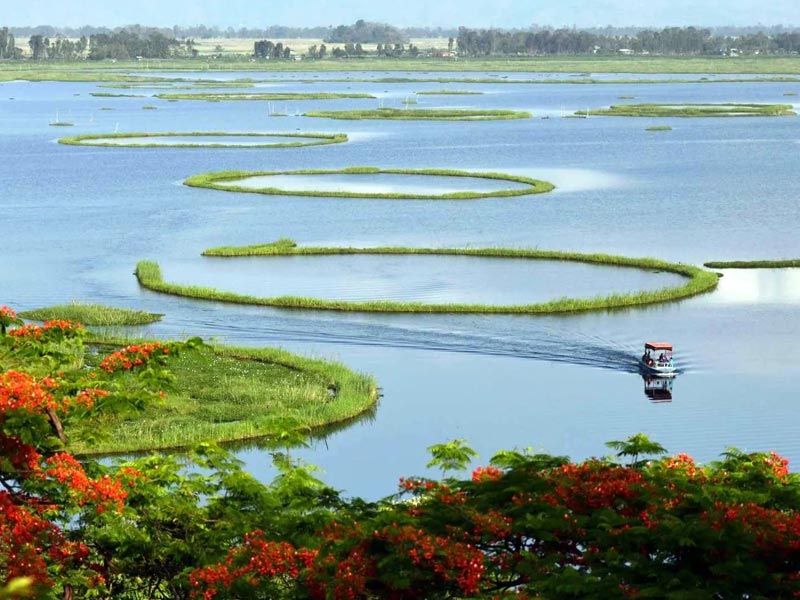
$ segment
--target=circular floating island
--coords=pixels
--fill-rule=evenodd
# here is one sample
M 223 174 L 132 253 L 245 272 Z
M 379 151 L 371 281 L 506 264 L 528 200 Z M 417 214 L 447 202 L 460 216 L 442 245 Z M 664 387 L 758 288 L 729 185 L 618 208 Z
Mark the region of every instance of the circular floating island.
M 423 120 L 478 121 L 524 119 L 531 118 L 531 113 L 525 111 L 490 109 L 412 109 L 379 108 L 375 109 L 330 111 L 313 111 L 304 113 L 304 116 L 348 120 Z
M 58 140 L 60 144 L 108 147 L 135 147 L 139 148 L 154 147 L 205 148 L 275 148 L 298 147 L 333 144 L 346 142 L 349 138 L 346 134 L 306 133 L 242 133 L 220 132 L 191 132 L 187 133 L 169 132 L 141 132 L 139 133 L 122 133 L 88 134 L 62 138 Z
M 437 169 L 382 169 L 371 167 L 352 167 L 338 170 L 256 171 L 227 171 L 199 174 L 185 180 L 184 185 L 225 191 L 255 193 L 273 195 L 351 198 L 458 200 L 519 196 L 550 192 L 555 186 L 548 182 L 522 176 L 498 173 Z M 464 189 L 463 183 L 472 180 L 473 189 Z M 395 185 L 395 191 L 381 191 Z M 483 190 L 475 190 L 474 186 L 483 186 Z M 319 185 L 315 190 L 306 186 Z M 437 188 L 439 193 L 431 192 Z
M 794 116 L 793 106 L 788 104 L 758 104 L 736 103 L 717 104 L 709 103 L 685 104 L 649 104 L 632 104 L 612 105 L 606 108 L 580 111 L 576 112 L 575 116 L 613 116 L 636 117 L 709 117 Z
M 674 301 L 709 291 L 717 286 L 718 274 L 694 266 L 646 258 L 633 258 L 601 254 L 587 254 L 529 249 L 491 248 L 475 249 L 453 248 L 415 248 L 393 247 L 360 248 L 338 247 L 298 247 L 291 239 L 282 239 L 272 243 L 254 246 L 213 248 L 205 251 L 203 255 L 219 257 L 262 256 L 276 257 L 287 256 L 362 255 L 419 255 L 489 257 L 494 259 L 567 261 L 591 264 L 661 271 L 680 275 L 688 280 L 683 284 L 659 289 L 584 298 L 563 298 L 539 303 L 501 305 L 497 304 L 434 303 L 413 301 L 379 300 L 360 301 L 302 297 L 296 296 L 259 297 L 198 286 L 165 282 L 158 263 L 151 261 L 142 261 L 137 264 L 135 274 L 140 284 L 150 290 L 179 296 L 213 301 L 280 308 L 353 312 L 416 313 L 535 314 L 569 313 L 632 307 Z
M 223 101 L 289 101 L 312 100 L 353 99 L 375 99 L 374 95 L 363 93 L 318 93 L 264 92 L 241 92 L 219 93 L 204 92 L 194 93 L 182 93 L 165 93 L 155 94 L 157 98 L 169 100 L 200 100 L 216 102 Z

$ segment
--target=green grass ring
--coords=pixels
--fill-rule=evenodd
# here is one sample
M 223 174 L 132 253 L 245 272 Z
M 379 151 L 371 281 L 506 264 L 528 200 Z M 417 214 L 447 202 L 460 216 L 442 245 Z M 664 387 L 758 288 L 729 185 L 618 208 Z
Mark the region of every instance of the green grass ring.
M 319 169 L 286 171 L 223 171 L 194 175 L 184 181 L 184 185 L 230 192 L 242 192 L 275 195 L 317 197 L 396 199 L 427 200 L 463 200 L 502 197 L 509 197 L 543 193 L 553 190 L 555 186 L 548 182 L 521 176 L 500 173 L 482 172 L 473 172 L 444 169 L 383 169 L 372 167 L 351 167 L 346 169 L 332 170 L 323 170 Z M 329 175 L 331 174 L 348 174 L 363 175 L 386 174 L 459 177 L 471 177 L 479 179 L 499 180 L 525 184 L 526 188 L 498 190 L 487 192 L 464 191 L 435 195 L 426 195 L 397 192 L 379 193 L 337 191 L 285 190 L 271 187 L 259 188 L 250 188 L 234 185 L 225 185 L 220 182 L 231 182 L 247 178 L 280 175 Z
M 318 133 L 243 133 L 219 132 L 191 132 L 187 133 L 173 132 L 143 132 L 136 133 L 83 134 L 76 136 L 62 138 L 57 141 L 62 144 L 81 146 L 124 148 L 163 148 L 167 147 L 188 148 L 234 148 L 241 149 L 302 147 L 342 143 L 348 141 L 348 135 L 339 133 L 334 134 Z M 206 143 L 202 144 L 178 143 L 173 144 L 165 143 L 139 144 L 109 143 L 92 141 L 99 140 L 137 138 L 163 138 L 165 137 L 222 137 L 263 138 L 267 139 L 275 137 L 284 138 L 298 138 L 298 142 L 271 142 L 243 145 L 220 143 Z
M 718 274 L 691 265 L 672 263 L 650 258 L 634 258 L 602 254 L 589 254 L 531 249 L 493 248 L 472 249 L 456 248 L 417 248 L 395 247 L 359 248 L 337 247 L 298 247 L 293 240 L 282 239 L 272 243 L 254 246 L 212 248 L 204 252 L 204 256 L 227 257 L 253 256 L 278 257 L 290 256 L 363 254 L 368 255 L 426 255 L 488 257 L 499 259 L 557 260 L 670 272 L 686 277 L 688 281 L 682 285 L 653 290 L 584 298 L 563 298 L 541 303 L 511 305 L 405 302 L 387 300 L 375 301 L 350 301 L 288 296 L 266 298 L 246 295 L 203 287 L 164 282 L 159 265 L 153 261 L 140 261 L 136 267 L 135 274 L 141 286 L 152 291 L 178 296 L 219 302 L 280 308 L 353 312 L 408 313 L 515 314 L 560 314 L 626 308 L 663 303 L 682 299 L 713 290 L 718 282 Z
M 177 92 L 179 93 L 158 93 L 155 97 L 167 100 L 198 100 L 218 102 L 223 101 L 290 101 L 313 100 L 356 99 L 374 99 L 375 95 L 363 93 L 305 93 L 283 92 L 243 92 L 213 93 L 209 92 L 189 93 Z
M 345 120 L 432 120 L 455 121 L 483 121 L 524 119 L 531 118 L 532 114 L 526 111 L 491 109 L 412 109 L 378 108 L 376 109 L 328 111 L 311 111 L 303 114 L 304 116 Z

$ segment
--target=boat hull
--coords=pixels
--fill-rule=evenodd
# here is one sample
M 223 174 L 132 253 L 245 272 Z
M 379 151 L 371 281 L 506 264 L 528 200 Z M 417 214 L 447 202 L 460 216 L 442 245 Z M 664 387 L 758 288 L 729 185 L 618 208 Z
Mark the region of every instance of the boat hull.
M 657 377 L 674 377 L 677 373 L 677 369 L 673 366 L 667 366 L 649 365 L 639 359 L 639 369 L 646 374 Z

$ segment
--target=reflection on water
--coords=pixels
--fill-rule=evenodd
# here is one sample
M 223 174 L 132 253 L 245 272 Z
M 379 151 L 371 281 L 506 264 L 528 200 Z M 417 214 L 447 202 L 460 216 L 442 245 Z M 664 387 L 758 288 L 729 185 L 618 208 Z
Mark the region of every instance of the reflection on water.
M 789 268 L 785 269 L 724 269 L 720 271 L 725 275 L 720 279 L 718 290 L 712 295 L 708 297 L 708 301 L 717 304 L 788 304 L 793 305 L 800 304 L 800 268 Z
M 655 377 L 646 375 L 641 375 L 644 382 L 644 390 L 645 396 L 655 403 L 665 403 L 672 402 L 673 394 L 674 378 Z

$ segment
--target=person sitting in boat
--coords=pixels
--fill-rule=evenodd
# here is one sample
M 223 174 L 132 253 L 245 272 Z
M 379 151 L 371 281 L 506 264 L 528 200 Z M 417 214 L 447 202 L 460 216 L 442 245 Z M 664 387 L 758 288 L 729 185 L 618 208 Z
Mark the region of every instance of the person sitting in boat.
M 658 359 L 658 363 L 660 364 L 663 364 L 667 362 L 667 358 L 665 353 L 663 352 L 659 355 Z

